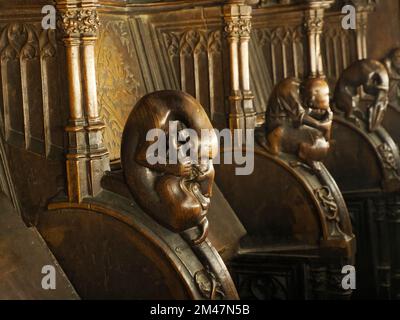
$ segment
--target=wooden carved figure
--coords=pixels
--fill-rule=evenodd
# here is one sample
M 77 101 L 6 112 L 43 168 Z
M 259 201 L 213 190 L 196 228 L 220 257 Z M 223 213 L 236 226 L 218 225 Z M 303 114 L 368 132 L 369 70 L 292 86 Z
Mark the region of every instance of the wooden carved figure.
M 210 122 L 202 106 L 192 97 L 186 93 L 175 91 L 160 91 L 146 95 L 136 104 L 127 121 L 122 137 L 121 160 L 126 181 L 134 197 L 143 209 L 157 221 L 164 226 L 176 232 L 180 232 L 199 226 L 201 235 L 194 241 L 197 245 L 206 239 L 208 230 L 208 221 L 206 216 L 210 203 L 214 173 L 212 159 L 217 153 L 217 139 Z M 174 133 L 169 132 L 171 123 L 175 123 L 177 127 L 177 134 L 188 128 L 194 130 L 198 137 L 203 139 L 191 142 L 198 151 L 198 160 L 185 156 L 174 164 L 166 158 L 164 163 L 150 164 L 146 156 L 149 148 L 158 141 L 147 141 L 146 137 L 150 130 L 159 129 L 166 134 L 166 152 L 168 156 L 174 149 L 179 154 L 185 153 L 183 144 L 168 136 Z M 201 134 L 202 129 L 207 129 L 209 134 L 205 136 Z
M 340 111 L 344 112 L 345 117 L 356 122 L 360 119 L 367 122 L 369 131 L 375 131 L 381 124 L 387 107 L 388 101 L 389 80 L 388 73 L 384 65 L 378 61 L 369 59 L 363 59 L 355 62 L 343 71 L 337 83 L 334 94 L 335 108 Z M 371 95 L 374 99 L 372 103 L 368 108 L 367 116 L 364 116 L 364 112 L 359 108 L 359 102 L 360 96 L 359 92 L 360 86 L 366 94 Z
M 297 78 L 286 78 L 276 85 L 269 99 L 266 114 L 265 131 L 266 139 L 261 144 L 274 155 L 283 152 L 297 155 L 303 161 L 315 170 L 318 166 L 316 162 L 322 161 L 329 149 L 329 142 L 332 119 L 332 113 L 329 104 L 329 87 L 325 80 L 321 78 L 314 78 L 307 80 L 303 85 Z

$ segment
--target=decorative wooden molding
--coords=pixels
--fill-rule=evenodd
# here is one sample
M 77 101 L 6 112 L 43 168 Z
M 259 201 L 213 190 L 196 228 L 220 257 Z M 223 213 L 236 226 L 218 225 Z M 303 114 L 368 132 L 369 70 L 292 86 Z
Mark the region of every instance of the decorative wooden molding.
M 64 43 L 66 47 L 66 61 L 68 74 L 70 109 L 70 121 L 66 129 L 69 143 L 67 159 L 68 194 L 70 202 L 81 202 L 85 196 L 94 196 L 102 190 L 100 182 L 104 172 L 109 168 L 108 152 L 103 143 L 103 130 L 105 126 L 101 119 L 98 105 L 95 60 L 95 46 L 97 39 L 97 33 L 100 23 L 97 11 L 97 0 L 90 3 L 82 1 L 72 3 L 68 1 L 59 1 L 57 8 L 59 12 L 58 26 L 64 31 Z
M 230 3 L 223 7 L 225 26 L 225 33 L 229 43 L 230 71 L 230 89 L 231 93 L 229 98 L 230 104 L 229 123 L 230 129 L 254 129 L 256 125 L 256 113 L 254 109 L 253 102 L 254 97 L 251 91 L 250 84 L 249 47 L 251 28 L 251 17 L 252 7 L 240 3 Z
M 308 46 L 309 76 L 312 77 L 323 76 L 324 74 L 322 61 L 321 46 L 321 36 L 323 28 L 324 18 L 324 9 L 317 8 L 313 8 L 306 11 L 305 16 L 305 24 L 304 24 L 308 37 Z

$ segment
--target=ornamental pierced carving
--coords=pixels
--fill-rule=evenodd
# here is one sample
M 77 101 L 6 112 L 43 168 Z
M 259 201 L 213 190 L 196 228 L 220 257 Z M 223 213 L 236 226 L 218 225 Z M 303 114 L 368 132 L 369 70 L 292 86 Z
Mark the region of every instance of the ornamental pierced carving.
M 308 80 L 302 84 L 297 78 L 286 78 L 276 85 L 269 99 L 265 116 L 266 121 L 263 127 L 256 132 L 256 136 L 259 143 L 270 153 L 277 155 L 282 152 L 292 154 L 296 156 L 304 163 L 313 169 L 319 171 L 320 167 L 320 163 L 325 157 L 330 147 L 329 141 L 331 132 L 332 118 L 332 112 L 329 105 L 329 87 L 325 80 L 321 78 L 313 78 Z
M 100 25 L 100 22 L 97 11 L 94 9 L 75 9 L 71 10 L 68 10 L 60 14 L 59 25 L 64 32 L 69 36 L 75 34 L 96 34 Z
M 382 143 L 378 148 L 378 150 L 382 158 L 385 168 L 397 172 L 398 168 L 398 167 L 395 156 L 392 149 L 389 145 L 388 143 Z
M 125 178 L 132 194 L 144 211 L 165 227 L 175 232 L 183 233 L 196 227 L 200 234 L 192 243 L 199 244 L 206 239 L 208 231 L 208 221 L 206 216 L 210 205 L 214 175 L 214 170 L 212 160 L 216 155 L 217 149 L 217 139 L 212 126 L 204 110 L 197 100 L 185 93 L 177 91 L 159 91 L 144 96 L 133 109 L 126 123 L 122 137 L 121 162 Z M 178 141 L 177 136 L 187 133 L 189 128 L 196 132 L 198 140 L 190 139 L 192 145 L 191 149 L 198 150 L 197 155 L 187 156 L 187 145 Z M 160 147 L 157 140 L 147 141 L 146 136 L 152 128 L 164 133 L 168 136 Z M 148 152 L 149 148 L 157 149 L 157 161 L 148 161 Z M 182 157 L 171 162 L 170 154 Z M 203 129 L 208 129 L 209 134 L 204 137 Z M 158 151 L 157 146 L 163 149 Z
M 224 30 L 227 33 L 228 37 L 250 37 L 251 30 L 252 26 L 251 21 L 250 19 L 244 19 L 238 18 L 240 19 L 234 19 L 226 22 L 226 24 Z
M 50 58 L 54 58 L 56 56 L 57 52 L 57 46 L 55 36 L 55 31 L 50 29 L 46 30 L 44 30 L 40 36 L 41 57 L 44 59 Z
M 357 124 L 361 121 L 366 123 L 370 132 L 377 130 L 382 123 L 388 102 L 389 79 L 387 70 L 383 64 L 378 61 L 369 59 L 363 59 L 355 62 L 342 72 L 337 83 L 334 94 L 335 110 L 343 112 L 346 119 Z M 361 87 L 365 93 L 372 96 L 374 100 L 368 109 L 365 113 L 359 106 L 360 99 L 359 90 Z
M 197 287 L 204 298 L 211 300 L 220 300 L 226 297 L 221 284 L 218 280 L 214 273 L 208 270 L 204 270 L 197 271 L 194 276 L 195 284 L 196 282 Z

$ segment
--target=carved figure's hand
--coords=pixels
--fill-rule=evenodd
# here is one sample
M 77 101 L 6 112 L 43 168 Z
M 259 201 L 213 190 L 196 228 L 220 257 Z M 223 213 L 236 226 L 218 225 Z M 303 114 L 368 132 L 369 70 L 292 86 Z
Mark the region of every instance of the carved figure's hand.
M 327 121 L 325 122 L 320 122 L 319 129 L 323 134 L 326 140 L 328 141 L 330 140 L 331 130 L 331 121 Z
M 182 161 L 177 163 L 178 164 L 167 164 L 165 168 L 165 171 L 170 174 L 177 176 L 186 176 L 184 177 L 190 176 L 192 168 L 192 165 L 190 157 L 185 157 L 187 158 L 182 159 Z

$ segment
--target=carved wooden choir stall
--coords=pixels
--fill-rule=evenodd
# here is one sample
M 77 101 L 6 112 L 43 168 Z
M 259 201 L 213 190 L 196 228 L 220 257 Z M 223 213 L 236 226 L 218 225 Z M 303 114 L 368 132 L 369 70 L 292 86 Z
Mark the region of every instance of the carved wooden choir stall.
M 194 0 L 22 0 L 17 3 L 0 0 L 0 212 L 0 248 L 4 249 L 6 259 L 0 259 L 0 298 L 113 299 L 305 299 L 400 298 L 400 208 L 400 85 L 400 43 L 388 38 L 389 53 L 371 56 L 367 28 L 374 18 L 395 8 L 369 0 Z M 57 290 L 44 295 L 28 279 L 41 278 L 40 263 L 54 264 L 62 280 Z M 357 289 L 342 286 L 343 266 L 356 266 Z M 344 29 L 342 7 L 350 3 L 355 9 L 356 29 Z M 44 28 L 43 17 L 54 10 L 57 19 L 54 28 Z M 30 246 L 35 257 L 24 259 Z M 148 151 L 155 150 L 151 162 Z

